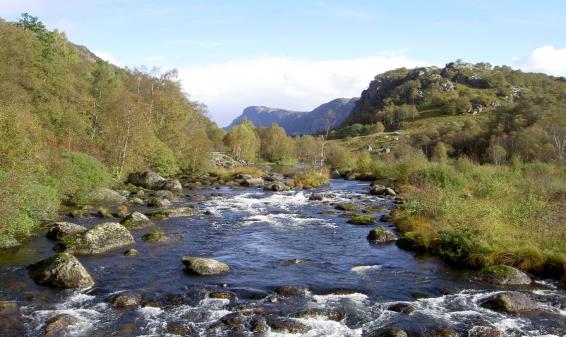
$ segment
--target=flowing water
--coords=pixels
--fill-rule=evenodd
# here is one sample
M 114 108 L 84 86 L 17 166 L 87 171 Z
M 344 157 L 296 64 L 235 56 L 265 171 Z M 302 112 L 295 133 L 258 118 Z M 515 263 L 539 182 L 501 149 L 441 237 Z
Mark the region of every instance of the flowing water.
M 124 257 L 121 251 L 100 256 L 79 257 L 96 281 L 94 288 L 83 290 L 58 290 L 34 284 L 26 275 L 26 265 L 51 255 L 54 243 L 39 236 L 14 252 L 2 254 L 0 262 L 0 298 L 17 301 L 18 312 L 0 318 L 1 336 L 41 336 L 46 320 L 63 312 L 81 318 L 81 323 L 72 326 L 68 336 L 166 336 L 172 324 L 181 325 L 202 336 L 253 336 L 249 330 L 219 324 L 219 319 L 238 310 L 257 308 L 283 316 L 312 309 L 337 309 L 346 314 L 341 321 L 330 320 L 323 315 L 294 319 L 311 328 L 307 333 L 295 334 L 268 331 L 266 336 L 360 336 L 381 327 L 398 326 L 414 335 L 427 336 L 432 330 L 444 327 L 458 331 L 463 336 L 475 325 L 491 325 L 503 330 L 510 336 L 566 336 L 566 292 L 553 282 L 540 280 L 532 287 L 517 289 L 537 299 L 541 309 L 535 313 L 517 316 L 502 314 L 481 307 L 478 303 L 482 298 L 504 289 L 469 282 L 469 272 L 449 267 L 435 258 L 421 257 L 400 249 L 395 244 L 373 245 L 365 239 L 372 226 L 350 225 L 342 212 L 333 211 L 333 203 L 349 202 L 381 209 L 377 216 L 388 212 L 393 206 L 390 202 L 367 194 L 368 187 L 365 183 L 333 180 L 329 186 L 319 190 L 327 196 L 324 202 L 307 200 L 311 192 L 297 191 L 276 193 L 253 189 L 215 189 L 199 191 L 209 196 L 208 201 L 196 203 L 197 216 L 157 220 L 157 224 L 173 238 L 169 243 L 143 243 L 141 236 L 150 229 L 133 231 L 140 256 Z M 186 273 L 180 259 L 184 255 L 211 257 L 225 262 L 233 268 L 230 273 L 218 276 L 200 277 Z M 116 309 L 110 304 L 112 296 L 125 290 L 143 294 L 147 305 L 128 309 Z M 302 286 L 309 289 L 304 296 L 274 298 L 273 288 L 284 285 Z M 411 315 L 386 310 L 389 305 L 400 303 L 411 303 L 417 310 Z M 208 293 L 219 290 L 233 292 L 234 299 L 210 299 Z M 92 225 L 103 220 L 94 218 L 78 220 L 85 225 Z M 377 225 L 393 229 L 390 224 L 381 222 Z M 188 200 L 174 206 L 192 204 Z

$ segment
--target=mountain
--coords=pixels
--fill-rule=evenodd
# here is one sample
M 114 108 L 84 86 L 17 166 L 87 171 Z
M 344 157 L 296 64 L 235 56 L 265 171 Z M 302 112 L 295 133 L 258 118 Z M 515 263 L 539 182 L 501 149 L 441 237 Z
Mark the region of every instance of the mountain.
M 288 135 L 313 134 L 323 131 L 327 128 L 333 128 L 341 124 L 347 117 L 353 109 L 358 98 L 339 98 L 323 104 L 311 111 L 306 112 L 300 111 L 295 111 L 273 108 L 262 106 L 251 106 L 244 109 L 242 114 L 233 121 L 226 129 L 229 130 L 233 127 L 241 123 L 246 119 L 250 120 L 256 127 L 263 126 L 268 126 L 275 123 L 284 128 Z

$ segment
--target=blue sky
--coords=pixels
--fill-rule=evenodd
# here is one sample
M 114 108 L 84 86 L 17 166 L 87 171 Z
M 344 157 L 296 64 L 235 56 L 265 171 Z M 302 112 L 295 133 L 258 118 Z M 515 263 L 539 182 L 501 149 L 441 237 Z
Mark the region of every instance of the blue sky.
M 376 73 L 401 66 L 440 65 L 459 58 L 472 62 L 486 61 L 495 64 L 505 64 L 531 71 L 541 71 L 556 75 L 566 75 L 566 1 L 375 1 L 292 1 L 249 0 L 235 1 L 65 0 L 1 0 L 0 17 L 14 21 L 22 11 L 39 17 L 48 27 L 63 30 L 73 42 L 85 45 L 102 57 L 122 66 L 157 66 L 163 69 L 177 68 L 185 90 L 191 97 L 208 105 L 211 116 L 222 125 L 228 124 L 247 105 L 266 105 L 295 109 L 309 109 L 334 97 L 359 95 Z

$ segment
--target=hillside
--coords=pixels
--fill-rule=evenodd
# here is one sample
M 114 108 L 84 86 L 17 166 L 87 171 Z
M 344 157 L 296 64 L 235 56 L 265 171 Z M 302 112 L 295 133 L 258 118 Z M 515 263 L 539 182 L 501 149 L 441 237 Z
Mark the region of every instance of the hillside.
M 311 134 L 317 133 L 325 130 L 328 128 L 333 128 L 339 125 L 345 120 L 352 110 L 358 98 L 339 98 L 323 104 L 311 111 L 305 112 L 271 108 L 262 106 L 251 106 L 244 109 L 242 114 L 233 121 L 226 129 L 228 130 L 241 123 L 246 119 L 250 121 L 257 127 L 267 127 L 274 123 L 279 125 L 285 129 L 286 133 L 290 135 Z
M 184 171 L 204 170 L 208 162 L 209 153 L 222 140 L 223 132 L 204 113 L 202 106 L 186 98 L 173 70 L 154 76 L 138 70 L 122 69 L 101 60 L 86 48 L 69 42 L 62 32 L 48 30 L 37 18 L 24 14 L 18 23 L 0 21 L 0 139 L 0 247 L 13 244 L 17 236 L 23 234 L 41 218 L 45 218 L 57 210 L 62 199 L 74 203 L 84 199 L 91 189 L 107 186 L 134 170 L 152 169 L 166 175 Z
M 546 161 L 552 158 L 564 158 L 564 127 L 566 123 L 566 80 L 542 74 L 521 72 L 506 66 L 494 67 L 484 63 L 473 64 L 456 61 L 441 68 L 435 67 L 408 69 L 403 68 L 378 74 L 361 96 L 351 114 L 340 127 L 331 134 L 334 139 L 346 138 L 347 143 L 355 143 L 358 148 L 371 148 L 375 152 L 391 151 L 395 147 L 408 145 L 419 148 L 430 158 L 434 157 L 435 148 L 441 147 L 452 157 L 466 156 L 481 161 L 498 161 L 495 156 L 506 160 L 514 156 L 525 161 L 540 160 Z M 364 136 L 354 141 L 348 137 Z M 385 142 L 388 146 L 379 146 Z

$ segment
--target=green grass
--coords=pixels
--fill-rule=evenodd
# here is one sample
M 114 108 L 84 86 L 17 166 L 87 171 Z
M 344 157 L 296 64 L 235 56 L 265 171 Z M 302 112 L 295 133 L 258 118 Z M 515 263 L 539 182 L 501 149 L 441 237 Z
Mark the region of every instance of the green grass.
M 308 170 L 296 174 L 293 178 L 294 180 L 295 187 L 300 188 L 307 186 L 309 186 L 313 188 L 317 188 L 328 183 L 329 179 L 329 175 L 328 171 L 312 170 Z
M 365 215 L 353 215 L 348 221 L 348 223 L 352 224 L 361 225 L 368 225 L 377 223 L 377 220 L 375 216 Z

